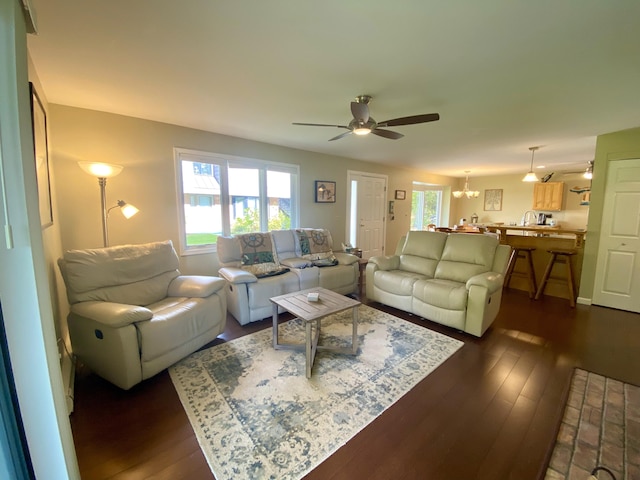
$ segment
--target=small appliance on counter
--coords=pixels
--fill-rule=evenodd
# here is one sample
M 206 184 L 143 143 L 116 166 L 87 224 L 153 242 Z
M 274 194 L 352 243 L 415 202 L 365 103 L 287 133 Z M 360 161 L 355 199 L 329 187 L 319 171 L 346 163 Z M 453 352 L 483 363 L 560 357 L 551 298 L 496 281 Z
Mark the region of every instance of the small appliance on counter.
M 552 218 L 552 214 L 540 213 L 538 213 L 537 218 L 537 225 L 546 225 L 547 219 L 551 219 Z

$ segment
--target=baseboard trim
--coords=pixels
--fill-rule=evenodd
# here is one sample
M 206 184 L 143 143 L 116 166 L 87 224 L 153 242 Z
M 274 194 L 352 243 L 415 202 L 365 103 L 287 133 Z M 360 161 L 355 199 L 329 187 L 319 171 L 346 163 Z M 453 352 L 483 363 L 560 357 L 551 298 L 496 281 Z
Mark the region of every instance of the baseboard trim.
M 75 373 L 75 357 L 69 354 L 65 351 L 62 358 L 61 367 L 63 383 L 68 413 L 69 415 L 73 412 L 74 406 L 74 395 Z
M 578 297 L 577 296 L 576 303 L 584 305 L 591 305 L 592 303 L 592 298 Z

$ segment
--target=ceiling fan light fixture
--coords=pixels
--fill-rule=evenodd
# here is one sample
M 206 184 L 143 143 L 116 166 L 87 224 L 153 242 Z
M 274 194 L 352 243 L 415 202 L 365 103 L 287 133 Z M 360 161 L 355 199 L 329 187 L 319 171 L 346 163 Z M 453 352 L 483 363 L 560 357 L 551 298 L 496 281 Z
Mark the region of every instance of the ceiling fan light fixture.
M 584 175 L 583 173 L 583 178 L 590 180 L 593 178 L 593 161 L 589 161 L 588 164 L 589 162 L 587 169 L 586 168 Z
M 537 176 L 533 171 L 533 163 L 535 151 L 539 149 L 541 147 L 530 147 L 529 149 L 532 153 L 530 169 L 529 171 L 522 180 L 524 182 L 536 182 L 539 180 Z
M 385 129 L 383 127 L 404 126 L 436 121 L 440 119 L 439 113 L 422 114 L 396 118 L 384 121 L 379 124 L 370 116 L 369 107 L 369 103 L 373 97 L 367 95 L 359 95 L 351 104 L 351 108 L 352 120 L 346 125 L 309 123 L 293 122 L 293 125 L 327 127 L 334 127 L 349 130 L 328 140 L 331 141 L 337 140 L 345 137 L 353 133 L 360 136 L 365 136 L 371 133 L 380 137 L 393 140 L 398 140 L 404 136 L 397 132 Z
M 353 133 L 354 133 L 357 135 L 366 135 L 370 133 L 371 133 L 371 128 L 365 127 L 367 126 L 361 126 L 363 127 L 358 127 L 353 129 Z

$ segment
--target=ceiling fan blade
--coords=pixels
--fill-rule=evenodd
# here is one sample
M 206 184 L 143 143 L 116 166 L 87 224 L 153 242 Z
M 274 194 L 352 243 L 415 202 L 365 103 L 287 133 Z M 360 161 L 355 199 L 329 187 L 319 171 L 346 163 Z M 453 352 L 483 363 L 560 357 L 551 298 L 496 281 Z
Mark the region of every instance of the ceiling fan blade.
M 371 131 L 371 133 L 386 138 L 395 140 L 401 138 L 405 135 L 393 131 L 376 128 Z
M 351 111 L 354 118 L 358 121 L 362 123 L 366 123 L 369 119 L 369 109 L 367 104 L 363 103 L 355 102 L 351 102 Z
M 328 140 L 331 141 L 332 141 L 340 139 L 346 136 L 351 134 L 352 132 L 353 131 L 350 131 L 343 133 Z
M 423 123 L 440 120 L 440 117 L 438 113 L 433 113 L 429 114 L 424 114 L 398 118 L 385 121 L 377 123 L 379 126 L 388 127 L 407 125 Z
M 309 126 L 332 127 L 343 128 L 347 129 L 350 127 L 342 125 L 326 124 L 306 123 L 293 122 L 292 124 L 294 125 Z

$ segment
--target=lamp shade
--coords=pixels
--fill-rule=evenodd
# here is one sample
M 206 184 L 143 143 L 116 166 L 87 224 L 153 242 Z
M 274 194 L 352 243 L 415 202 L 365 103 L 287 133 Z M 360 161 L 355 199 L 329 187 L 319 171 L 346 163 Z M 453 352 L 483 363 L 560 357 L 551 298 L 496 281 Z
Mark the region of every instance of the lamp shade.
M 532 152 L 530 168 L 529 172 L 526 174 L 522 180 L 524 182 L 535 182 L 539 181 L 537 176 L 533 171 L 533 164 L 535 151 L 539 149 L 540 147 L 535 146 L 537 147 L 531 147 L 528 149 Z
M 117 175 L 123 170 L 123 166 L 114 164 L 110 164 L 98 162 L 86 162 L 78 162 L 79 165 L 85 172 L 98 178 L 108 178 L 113 177 Z
M 135 215 L 139 212 L 139 209 L 132 205 L 120 200 L 119 202 L 118 200 L 118 205 L 120 208 L 123 215 L 126 219 L 129 219 Z

